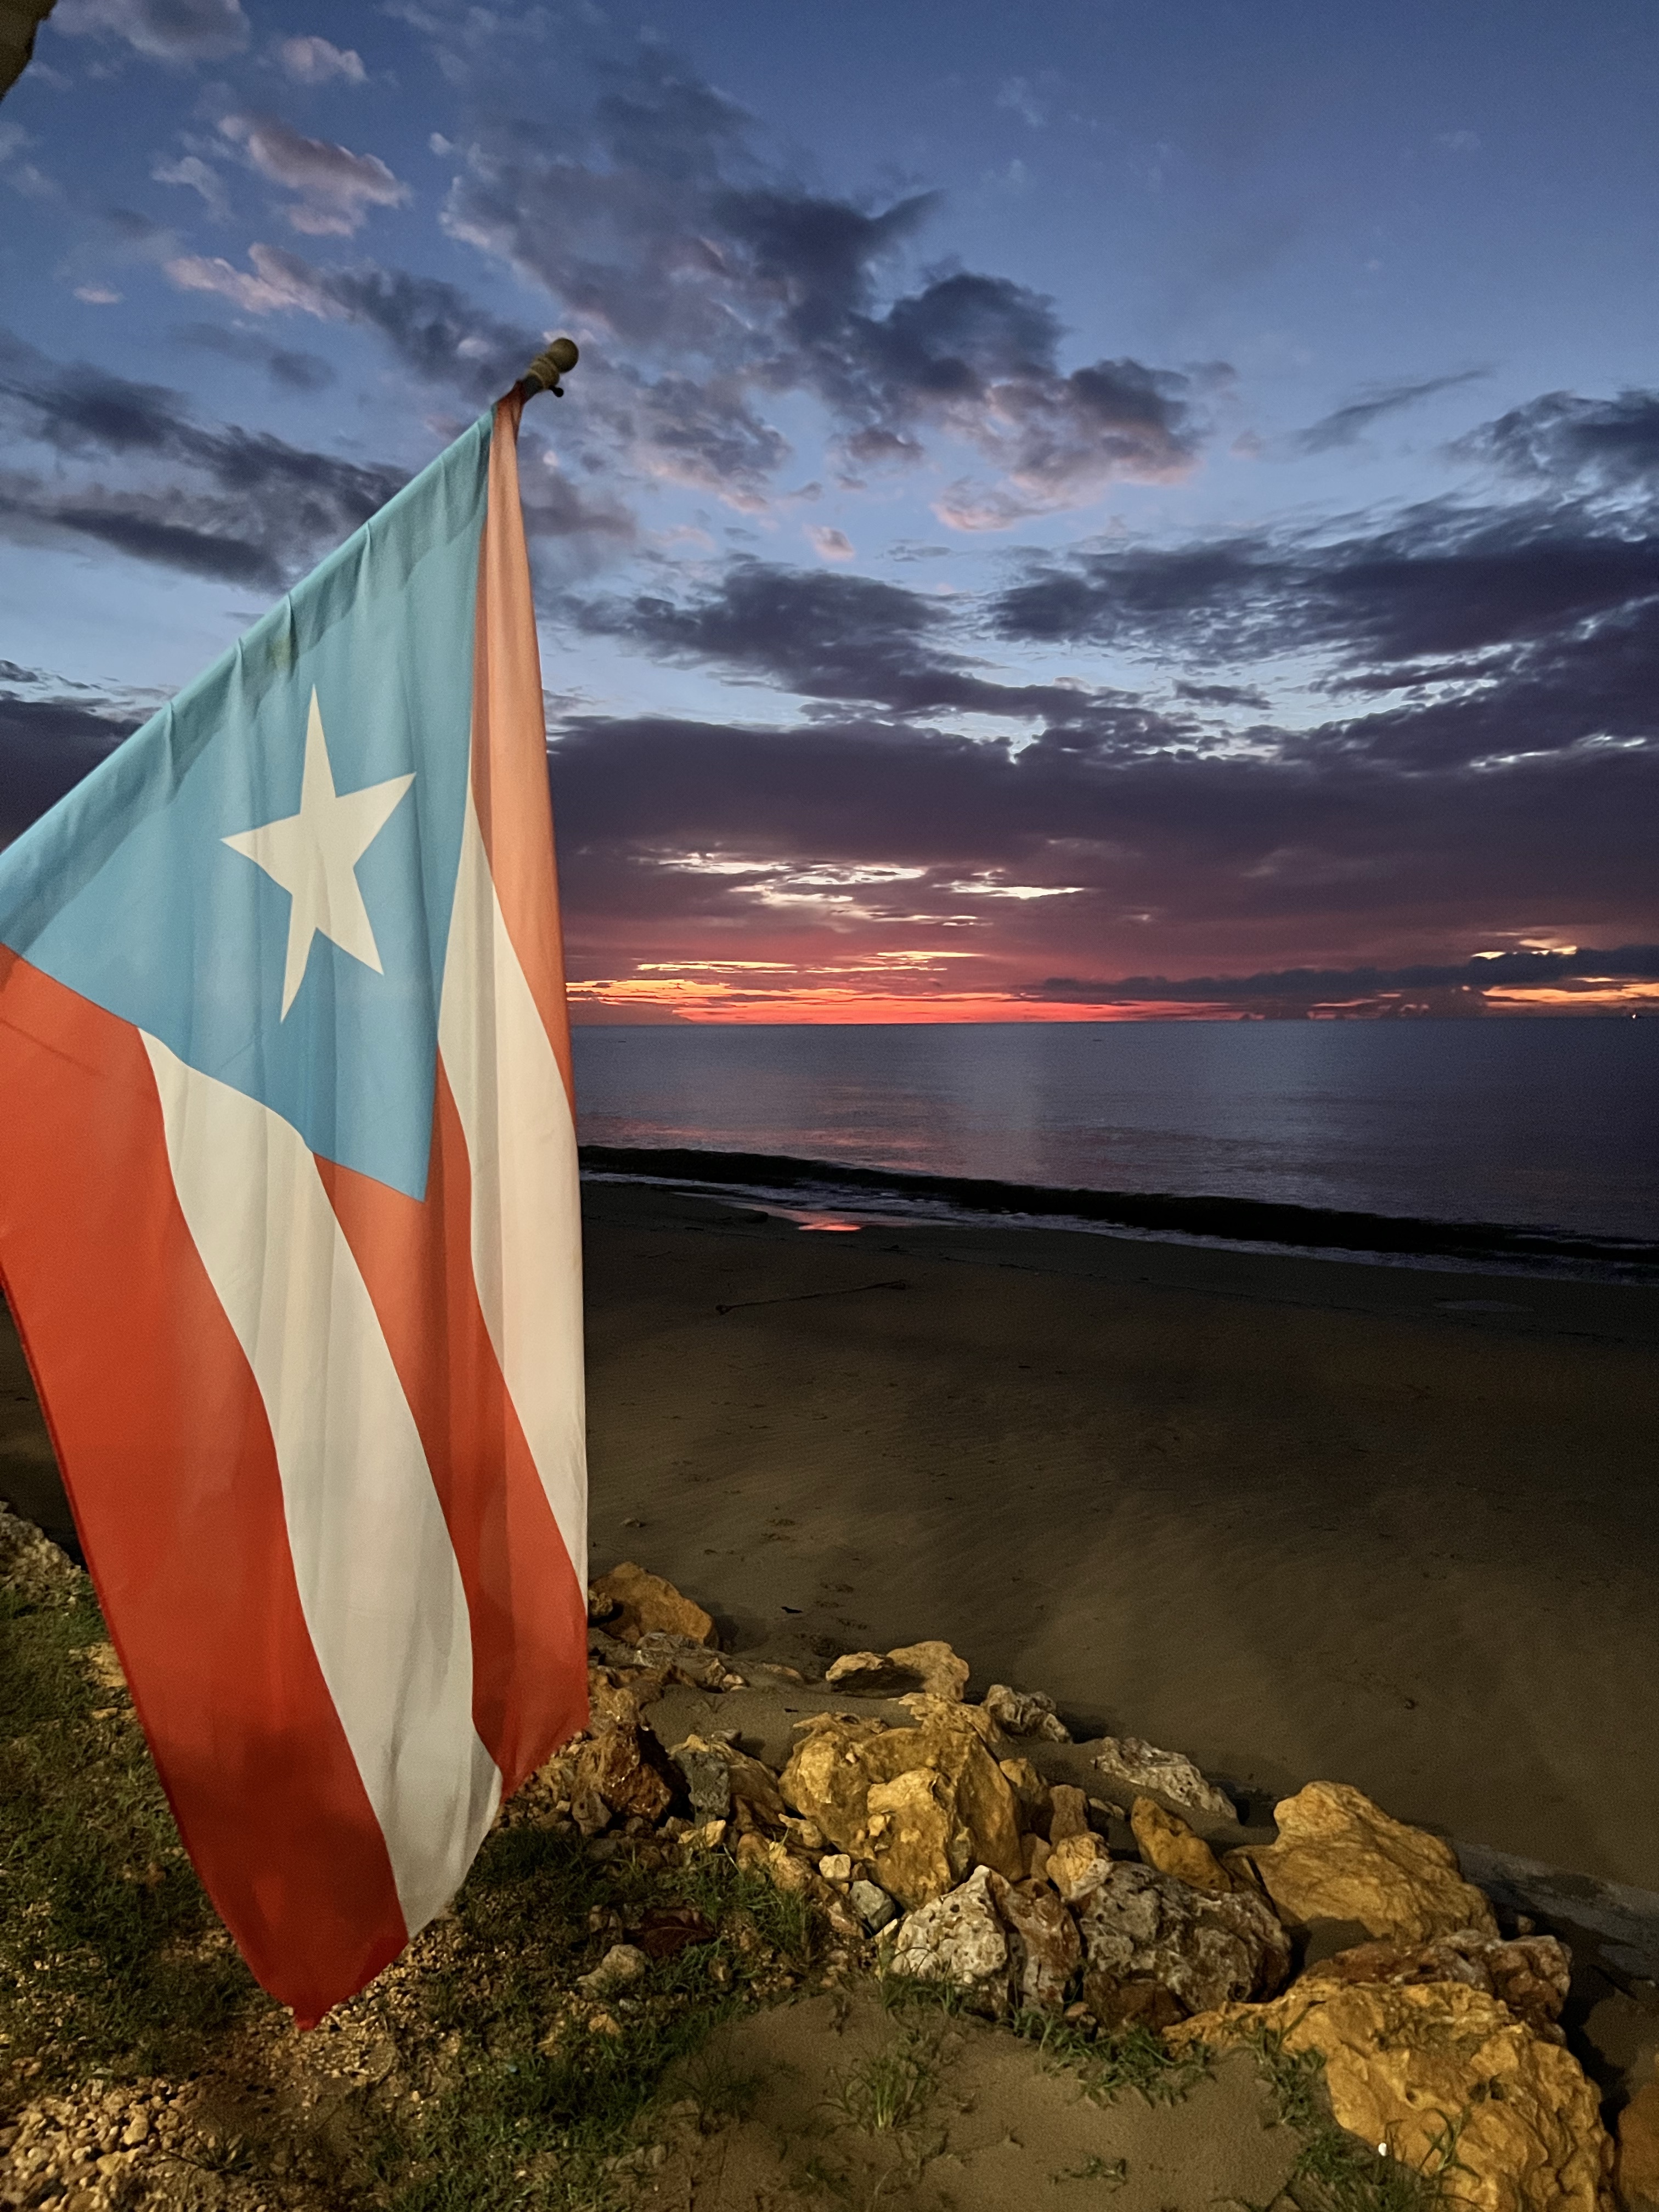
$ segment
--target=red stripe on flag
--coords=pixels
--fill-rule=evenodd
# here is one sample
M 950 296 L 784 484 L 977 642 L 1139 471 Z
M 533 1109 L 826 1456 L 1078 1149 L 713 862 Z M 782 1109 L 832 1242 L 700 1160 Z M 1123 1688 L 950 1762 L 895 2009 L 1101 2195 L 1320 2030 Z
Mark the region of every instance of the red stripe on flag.
M 406 1938 L 387 1851 L 314 1655 L 293 1573 L 275 1448 L 256 1381 L 204 1270 L 175 1197 L 155 1079 L 138 1032 L 0 947 L 0 1091 L 6 1099 L 6 1144 L 0 1150 L 0 1273 L 27 1354 L 102 1607 L 184 1840 L 216 1907 L 258 1980 L 307 2026 L 380 1972 Z
M 518 479 L 517 438 L 524 398 L 517 387 L 495 405 L 476 605 L 471 767 L 473 798 L 506 928 L 555 1053 L 575 1115 L 539 653 Z
M 474 1724 L 502 1774 L 504 1796 L 587 1722 L 586 1606 L 502 1376 L 477 1297 L 471 1252 L 471 1176 L 461 1125 L 441 1062 L 438 1063 L 433 1140 L 423 1203 L 346 1167 L 319 1159 L 318 1169 L 370 1295 L 421 1437 L 458 1560 L 471 1619 Z

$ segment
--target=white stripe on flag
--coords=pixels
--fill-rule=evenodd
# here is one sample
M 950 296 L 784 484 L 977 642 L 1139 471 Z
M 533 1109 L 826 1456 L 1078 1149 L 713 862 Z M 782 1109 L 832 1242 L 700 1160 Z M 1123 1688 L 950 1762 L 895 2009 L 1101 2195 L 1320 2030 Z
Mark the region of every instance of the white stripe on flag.
M 575 1133 L 562 1073 L 502 918 L 475 809 L 469 795 L 441 1000 L 439 1047 L 465 1134 L 471 1170 L 473 1263 L 482 1310 L 506 1382 L 575 1574 L 586 1583 L 586 1516 L 580 1201 Z
M 141 1031 L 158 1085 L 173 1182 L 195 1245 L 257 1380 L 273 1433 L 298 1592 L 315 1653 L 388 1848 L 404 1921 L 411 1936 L 450 1901 L 495 1814 L 501 1778 L 471 1723 L 472 1649 L 465 1589 L 422 1444 L 368 1294 L 306 1145 L 292 1126 L 257 1101 L 184 1064 L 160 1041 Z

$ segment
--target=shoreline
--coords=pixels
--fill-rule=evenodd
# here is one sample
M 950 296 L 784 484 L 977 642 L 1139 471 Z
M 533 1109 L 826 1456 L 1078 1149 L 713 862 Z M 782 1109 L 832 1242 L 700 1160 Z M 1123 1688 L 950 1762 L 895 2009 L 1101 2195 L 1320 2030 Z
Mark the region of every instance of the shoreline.
M 1339 1255 L 1370 1262 L 1540 1273 L 1659 1287 L 1659 1240 L 1588 1235 L 1526 1225 L 1434 1219 L 1208 1194 L 1188 1195 L 1036 1186 L 783 1155 L 690 1147 L 641 1147 L 583 1144 L 578 1152 L 585 1180 L 624 1179 L 706 1194 L 841 1211 L 872 1222 L 962 1226 L 995 1223 L 1205 1245 L 1265 1254 Z

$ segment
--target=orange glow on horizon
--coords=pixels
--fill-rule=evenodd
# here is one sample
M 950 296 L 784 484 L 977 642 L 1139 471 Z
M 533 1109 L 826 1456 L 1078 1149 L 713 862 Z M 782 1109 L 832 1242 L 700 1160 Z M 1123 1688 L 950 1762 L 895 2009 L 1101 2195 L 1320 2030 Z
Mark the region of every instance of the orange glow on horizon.
M 637 1009 L 642 1021 L 664 1013 L 687 1022 L 783 1024 L 899 1024 L 997 1022 L 1094 1022 L 1161 1018 L 1241 1018 L 1240 1009 L 1182 1001 L 1089 1004 L 1038 1000 L 1004 992 L 942 992 L 905 995 L 839 985 L 778 990 L 751 989 L 720 982 L 629 979 L 571 984 L 572 1011 L 579 1019 L 583 1006 Z
M 701 963 L 696 976 L 653 973 L 574 982 L 568 987 L 573 1016 L 580 1022 L 586 1007 L 647 1022 L 666 1018 L 690 1023 L 794 1025 L 1133 1022 L 1148 1020 L 1240 1020 L 1261 1018 L 1272 1003 L 1152 999 L 1081 1001 L 1046 1000 L 1010 990 L 896 990 L 849 982 L 773 984 L 769 975 L 800 974 L 781 963 Z M 1473 1009 L 1503 1014 L 1638 1012 L 1659 1007 L 1659 982 L 1589 978 L 1556 985 L 1492 987 L 1469 995 Z M 1297 1008 L 1290 1018 L 1318 1019 L 1411 1018 L 1431 1008 L 1407 1001 L 1402 993 L 1382 993 L 1370 999 L 1324 1001 Z M 766 983 L 730 981 L 708 971 L 719 968 L 727 972 L 769 970 Z

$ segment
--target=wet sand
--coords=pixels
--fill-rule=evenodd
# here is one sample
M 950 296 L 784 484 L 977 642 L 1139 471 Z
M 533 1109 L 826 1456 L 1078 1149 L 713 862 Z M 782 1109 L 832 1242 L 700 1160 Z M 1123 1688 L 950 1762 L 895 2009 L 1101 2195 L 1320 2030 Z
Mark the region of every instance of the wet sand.
M 1059 1231 L 878 1228 L 836 1236 L 656 1188 L 598 1184 L 586 1192 L 593 1570 L 633 1556 L 669 1577 L 717 1613 L 736 1647 L 804 1656 L 943 1635 L 972 1661 L 975 1678 L 1048 1689 L 1081 1730 L 1139 1734 L 1184 1750 L 1260 1805 L 1316 1776 L 1356 1782 L 1401 1817 L 1553 1866 L 1659 1890 L 1659 1291 L 1224 1252 Z M 47 1445 L 9 1330 L 0 1335 L 0 1496 L 67 1534 Z

